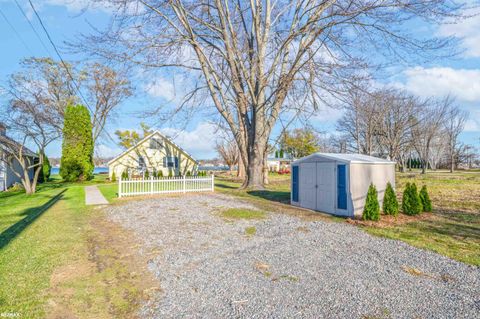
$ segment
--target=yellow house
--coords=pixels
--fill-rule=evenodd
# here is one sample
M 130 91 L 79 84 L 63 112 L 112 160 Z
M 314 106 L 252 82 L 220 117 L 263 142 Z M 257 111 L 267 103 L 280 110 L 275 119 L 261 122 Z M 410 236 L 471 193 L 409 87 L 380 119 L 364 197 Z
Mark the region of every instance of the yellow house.
M 129 177 L 136 176 L 143 176 L 148 170 L 150 177 L 155 172 L 161 172 L 163 176 L 178 176 L 191 174 L 196 175 L 198 168 L 198 162 L 189 154 L 179 146 L 156 130 L 144 138 L 136 144 L 108 162 L 109 172 L 109 176 L 111 179 L 113 172 L 118 179 L 125 171 Z

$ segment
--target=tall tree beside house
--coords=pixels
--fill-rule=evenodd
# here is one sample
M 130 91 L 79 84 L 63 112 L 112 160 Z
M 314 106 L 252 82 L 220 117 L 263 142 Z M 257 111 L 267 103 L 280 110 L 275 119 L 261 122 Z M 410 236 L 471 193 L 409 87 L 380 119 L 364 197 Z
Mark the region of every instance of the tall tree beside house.
M 313 129 L 309 128 L 299 128 L 292 131 L 285 131 L 282 135 L 279 142 L 280 146 L 279 157 L 282 158 L 285 152 L 289 154 L 295 158 L 300 158 L 311 154 L 316 152 L 320 150 L 319 144 L 320 144 L 318 135 Z
M 89 180 L 93 178 L 93 169 L 94 171 L 93 156 L 94 146 L 92 134 L 92 126 L 88 109 L 82 105 L 68 105 L 65 112 L 63 132 L 62 155 L 61 159 L 60 174 L 65 181 Z

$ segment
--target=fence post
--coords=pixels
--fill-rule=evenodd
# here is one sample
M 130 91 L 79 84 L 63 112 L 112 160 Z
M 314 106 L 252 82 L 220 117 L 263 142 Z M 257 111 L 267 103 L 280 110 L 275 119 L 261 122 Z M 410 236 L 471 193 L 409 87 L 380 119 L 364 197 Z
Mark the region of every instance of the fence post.
M 211 177 L 211 191 L 214 192 L 214 174 L 212 174 Z
M 183 193 L 186 193 L 186 177 L 187 176 L 183 175 Z
M 120 176 L 118 182 L 118 197 L 121 198 L 122 196 L 121 188 L 122 176 Z

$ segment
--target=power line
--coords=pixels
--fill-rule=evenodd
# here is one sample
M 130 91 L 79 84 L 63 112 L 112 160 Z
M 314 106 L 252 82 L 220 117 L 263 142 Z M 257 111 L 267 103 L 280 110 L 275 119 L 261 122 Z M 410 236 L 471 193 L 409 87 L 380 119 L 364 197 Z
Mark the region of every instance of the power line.
M 28 23 L 32 29 L 38 39 L 49 56 L 52 56 L 51 52 L 50 52 L 42 39 L 38 33 L 36 29 L 30 20 L 27 16 L 25 12 L 17 0 L 14 0 L 17 6 Z
M 4 19 L 10 27 L 20 41 L 30 53 L 33 57 L 33 52 L 26 43 L 21 36 L 14 26 L 10 22 L 6 16 L 0 8 L 0 14 Z
M 80 88 L 76 81 L 72 75 L 67 65 L 61 55 L 59 51 L 53 41 L 40 16 L 37 11 L 31 0 L 28 0 L 30 5 L 36 16 L 51 45 L 54 49 L 64 68 L 71 80 L 74 85 L 76 90 L 83 101 L 95 119 L 95 113 L 88 103 L 80 89 Z M 112 141 L 114 141 L 110 134 L 105 130 L 104 131 Z M 103 126 L 96 117 L 96 121 L 102 128 Z
M 43 22 L 33 4 L 31 0 L 28 0 L 30 5 L 36 16 L 49 41 L 56 53 L 71 80 L 74 85 L 76 90 L 87 107 L 90 111 L 92 113 L 94 112 L 84 97 L 81 91 L 79 86 L 72 75 L 67 65 L 61 55 L 59 51 L 53 41 L 50 35 Z

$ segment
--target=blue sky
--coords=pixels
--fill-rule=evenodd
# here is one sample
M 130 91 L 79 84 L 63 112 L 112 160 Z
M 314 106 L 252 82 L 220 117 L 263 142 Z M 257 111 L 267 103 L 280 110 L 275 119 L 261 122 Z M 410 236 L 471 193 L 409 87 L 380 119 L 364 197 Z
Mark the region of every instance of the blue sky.
M 425 65 L 415 65 L 397 68 L 390 78 L 390 83 L 421 96 L 434 96 L 441 97 L 449 93 L 457 97 L 458 104 L 468 111 L 470 115 L 464 132 L 461 137 L 462 141 L 480 147 L 480 32 L 480 17 L 477 16 L 459 24 L 447 24 L 431 31 L 438 35 L 459 37 L 462 54 L 452 59 Z M 54 52 L 26 0 L 17 0 L 47 48 L 46 50 L 17 6 L 14 0 L 0 0 L 0 84 L 3 84 L 9 74 L 18 70 L 19 63 L 23 58 L 31 56 L 51 56 L 55 58 Z M 85 0 L 32 0 L 40 14 L 55 43 L 61 48 L 65 40 L 72 40 L 78 33 L 89 33 L 91 24 L 100 28 L 108 22 L 108 11 L 101 8 L 90 8 L 82 10 L 89 1 Z M 138 116 L 143 109 L 164 103 L 175 98 L 174 86 L 165 78 L 160 78 L 148 85 L 143 81 L 142 75 L 138 75 L 135 80 L 137 94 L 123 103 L 118 111 L 119 116 L 107 127 L 112 134 L 116 129 L 135 129 L 143 119 Z M 216 156 L 214 149 L 215 130 L 203 113 L 192 119 L 185 130 L 180 130 L 167 123 L 159 128 L 166 133 L 175 137 L 175 141 L 197 158 L 211 158 Z M 319 131 L 330 131 L 334 129 L 335 122 L 340 115 L 340 111 L 327 108 L 319 111 L 312 123 Z M 100 156 L 114 156 L 121 151 L 112 141 L 105 141 L 97 148 Z M 61 156 L 60 141 L 49 146 L 46 153 L 50 156 Z M 62 56 L 67 60 L 74 60 L 89 57 L 81 56 L 72 56 L 64 52 Z M 5 103 L 5 99 L 0 96 L 0 103 Z M 6 22 L 5 17 L 14 29 Z

